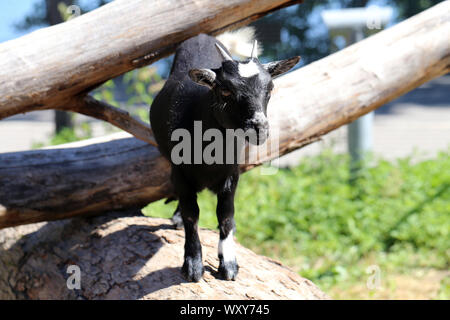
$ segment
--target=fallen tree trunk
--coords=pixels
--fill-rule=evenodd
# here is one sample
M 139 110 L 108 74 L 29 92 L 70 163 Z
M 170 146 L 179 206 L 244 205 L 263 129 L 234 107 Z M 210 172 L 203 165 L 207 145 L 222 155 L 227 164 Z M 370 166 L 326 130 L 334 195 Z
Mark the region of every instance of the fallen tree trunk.
M 169 163 L 161 157 L 157 149 L 141 141 L 131 137 L 104 142 L 108 137 L 93 140 L 89 145 L 82 147 L 56 148 L 24 152 L 2 154 L 0 162 L 0 228 L 27 223 L 71 217 L 79 215 L 137 206 L 142 206 L 146 203 L 160 199 L 170 194 L 170 185 L 168 177 L 170 168 Z
M 169 220 L 141 217 L 118 217 L 123 214 L 112 214 L 92 219 L 77 219 L 21 226 L 0 231 L 0 299 L 186 299 L 190 300 L 207 299 L 327 299 L 328 297 L 310 281 L 301 277 L 276 261 L 260 256 L 237 244 L 236 251 L 240 265 L 239 275 L 235 281 L 225 281 L 218 279 L 217 269 L 219 264 L 217 250 L 218 233 L 210 230 L 200 229 L 199 233 L 203 246 L 203 259 L 205 267 L 205 275 L 199 283 L 187 283 L 181 275 L 181 270 L 184 248 L 184 231 L 172 229 Z M 78 266 L 80 273 L 80 289 L 75 289 L 66 283 L 77 285 L 69 279 L 73 272 L 68 266 Z
M 271 141 L 277 147 L 244 165 L 245 170 L 298 148 L 376 108 L 431 79 L 447 73 L 450 68 L 450 2 L 446 1 L 406 21 L 328 57 L 275 80 L 275 91 L 269 107 L 269 119 L 272 130 Z M 169 181 L 169 165 L 159 154 L 157 149 L 133 138 L 126 138 L 103 143 L 99 140 L 84 142 L 88 146 L 67 148 L 63 146 L 56 149 L 0 154 L 0 228 L 46 220 L 60 219 L 79 215 L 96 214 L 109 210 L 139 206 L 169 196 L 171 188 Z

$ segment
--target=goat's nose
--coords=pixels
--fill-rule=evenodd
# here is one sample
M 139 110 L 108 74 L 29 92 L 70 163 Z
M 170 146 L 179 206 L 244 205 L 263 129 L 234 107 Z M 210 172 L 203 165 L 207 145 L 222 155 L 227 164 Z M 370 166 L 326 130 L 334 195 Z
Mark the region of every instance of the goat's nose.
M 269 125 L 266 116 L 261 112 L 257 113 L 255 113 L 254 117 L 250 120 L 250 124 L 251 126 L 255 131 L 257 135 L 255 143 L 256 144 L 258 145 L 264 143 L 264 142 L 267 138 L 269 134 Z
M 263 112 L 256 112 L 254 116 L 251 121 L 252 125 L 258 130 L 267 130 L 269 126 L 268 123 L 268 121 L 266 117 Z

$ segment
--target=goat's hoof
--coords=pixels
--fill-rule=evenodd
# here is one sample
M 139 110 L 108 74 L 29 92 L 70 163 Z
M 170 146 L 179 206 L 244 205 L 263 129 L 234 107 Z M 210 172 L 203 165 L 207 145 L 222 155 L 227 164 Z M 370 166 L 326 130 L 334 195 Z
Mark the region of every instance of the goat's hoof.
M 198 282 L 202 278 L 204 271 L 201 258 L 202 257 L 198 258 L 186 257 L 184 263 L 182 267 L 182 272 L 184 276 L 188 281 L 193 282 Z
M 236 261 L 226 262 L 221 261 L 219 267 L 218 271 L 222 279 L 229 281 L 230 280 L 235 280 L 237 276 L 239 268 L 239 267 Z

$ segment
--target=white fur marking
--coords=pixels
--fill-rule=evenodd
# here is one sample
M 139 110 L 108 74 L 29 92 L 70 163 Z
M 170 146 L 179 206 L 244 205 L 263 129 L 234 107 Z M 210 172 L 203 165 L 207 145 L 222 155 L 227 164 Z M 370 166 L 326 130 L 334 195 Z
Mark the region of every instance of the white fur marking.
M 232 55 L 237 56 L 241 60 L 247 58 L 252 49 L 255 36 L 255 27 L 245 27 L 240 29 L 233 31 L 226 32 L 216 37 L 229 51 Z M 262 48 L 259 42 L 258 44 L 257 51 L 257 56 L 262 54 Z
M 225 263 L 230 262 L 234 262 L 235 260 L 235 251 L 234 244 L 233 231 L 230 231 L 229 235 L 224 239 L 219 240 L 218 251 L 219 255 L 222 255 L 223 259 Z
M 173 215 L 172 220 L 172 222 L 176 225 L 182 225 L 183 223 L 182 216 L 181 218 L 181 213 L 182 212 L 178 211 Z
M 254 120 L 258 122 L 259 123 L 263 123 L 267 121 L 267 118 L 263 112 L 256 112 L 254 116 Z
M 259 69 L 257 65 L 254 61 L 250 61 L 247 63 L 239 63 L 238 69 L 239 67 L 239 73 L 241 77 L 250 77 L 255 75 L 259 73 Z

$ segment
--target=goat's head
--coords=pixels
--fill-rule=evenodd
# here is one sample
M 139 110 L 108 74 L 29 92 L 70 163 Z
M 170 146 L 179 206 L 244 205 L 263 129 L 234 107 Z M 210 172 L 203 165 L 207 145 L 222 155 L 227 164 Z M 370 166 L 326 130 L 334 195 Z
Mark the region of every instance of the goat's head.
M 211 107 L 216 120 L 225 128 L 230 129 L 255 130 L 257 137 L 255 141 L 249 140 L 256 144 L 262 144 L 267 138 L 269 133 L 269 129 L 267 117 L 267 105 L 270 98 L 273 87 L 272 79 L 286 72 L 296 65 L 300 59 L 298 56 L 284 60 L 261 64 L 256 56 L 257 44 L 255 39 L 252 52 L 250 57 L 244 61 L 235 61 L 219 44 L 215 44 L 223 60 L 221 67 L 217 69 L 196 69 L 190 70 L 189 75 L 194 82 L 207 87 L 211 89 L 214 96 L 215 102 Z

